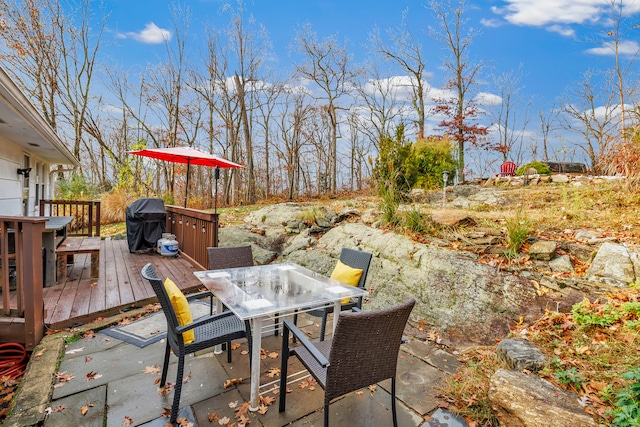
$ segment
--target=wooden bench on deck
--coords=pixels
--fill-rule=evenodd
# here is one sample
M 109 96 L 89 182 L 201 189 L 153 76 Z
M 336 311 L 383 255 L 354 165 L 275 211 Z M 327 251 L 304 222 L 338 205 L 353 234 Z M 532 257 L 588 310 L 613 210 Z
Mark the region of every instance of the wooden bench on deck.
M 91 278 L 98 278 L 100 245 L 100 237 L 67 237 L 56 249 L 56 283 L 60 284 L 66 280 L 67 276 L 67 264 L 73 264 L 74 260 L 74 255 L 79 254 L 91 254 Z

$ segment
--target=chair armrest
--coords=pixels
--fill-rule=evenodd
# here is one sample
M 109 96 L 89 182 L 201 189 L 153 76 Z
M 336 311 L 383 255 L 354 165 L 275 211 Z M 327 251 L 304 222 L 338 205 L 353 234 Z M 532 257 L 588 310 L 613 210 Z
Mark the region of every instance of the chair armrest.
M 356 312 L 357 313 L 362 312 L 361 308 L 357 307 L 352 307 L 352 312 Z
M 300 329 L 290 320 L 286 319 L 283 323 L 283 327 L 289 330 L 299 341 L 301 345 L 307 349 L 310 353 L 323 368 L 329 367 L 329 362 L 327 358 L 323 355 Z
M 214 296 L 212 292 L 207 290 L 208 291 L 204 291 L 190 294 L 186 295 L 185 296 L 188 301 L 190 301 L 194 299 L 198 299 L 204 297 L 210 297 L 210 298 Z
M 187 331 L 195 328 L 204 324 L 212 322 L 222 318 L 235 315 L 232 311 L 227 311 L 222 313 L 212 315 L 204 316 L 188 324 L 183 326 L 178 326 L 175 331 L 181 334 Z

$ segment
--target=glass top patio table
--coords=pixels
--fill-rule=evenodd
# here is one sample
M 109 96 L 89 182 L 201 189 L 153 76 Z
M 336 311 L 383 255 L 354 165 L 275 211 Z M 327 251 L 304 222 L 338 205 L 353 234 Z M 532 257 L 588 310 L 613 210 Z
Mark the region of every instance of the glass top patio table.
M 252 357 L 250 410 L 257 410 L 260 373 L 260 352 L 262 329 L 262 320 L 272 315 L 280 315 L 297 310 L 305 310 L 333 305 L 335 313 L 339 312 L 341 299 L 360 297 L 369 293 L 365 290 L 354 286 L 350 286 L 312 271 L 299 265 L 290 263 L 193 272 L 205 287 L 214 293 L 220 303 L 227 307 L 242 320 L 249 320 L 251 324 L 253 345 Z M 339 316 L 334 316 L 334 330 Z
M 367 291 L 357 287 L 346 285 L 338 281 L 314 272 L 297 264 L 284 263 L 259 266 L 245 267 L 221 270 L 201 271 L 194 273 L 199 280 L 227 307 L 243 320 L 267 316 L 278 313 L 315 306 L 321 306 L 348 298 L 364 296 Z

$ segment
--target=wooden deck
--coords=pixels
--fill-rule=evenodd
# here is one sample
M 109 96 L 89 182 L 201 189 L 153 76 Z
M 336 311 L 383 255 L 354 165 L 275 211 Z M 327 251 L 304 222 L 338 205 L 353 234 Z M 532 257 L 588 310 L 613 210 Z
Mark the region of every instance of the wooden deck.
M 66 282 L 44 289 L 45 324 L 51 329 L 61 329 L 81 323 L 86 323 L 101 317 L 105 317 L 127 309 L 139 307 L 157 300 L 149 283 L 141 278 L 140 271 L 147 262 L 153 263 L 160 277 L 169 277 L 186 293 L 203 287 L 192 273 L 200 269 L 180 257 L 170 258 L 155 254 L 130 254 L 126 240 L 102 240 L 100 250 L 99 279 L 91 279 L 91 259 L 89 254 L 76 255 L 73 266 L 69 265 L 68 276 Z

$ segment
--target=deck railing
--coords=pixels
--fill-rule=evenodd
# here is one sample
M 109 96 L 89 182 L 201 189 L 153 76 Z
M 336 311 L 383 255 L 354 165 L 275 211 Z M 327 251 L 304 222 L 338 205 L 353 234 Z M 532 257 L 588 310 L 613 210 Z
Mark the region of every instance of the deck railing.
M 0 285 L 2 292 L 2 311 L 0 315 L 0 342 L 16 342 L 23 343 L 28 350 L 32 350 L 40 341 L 44 334 L 43 268 L 42 236 L 44 231 L 46 219 L 38 217 L 26 217 L 0 216 Z M 9 291 L 15 286 L 15 292 Z
M 165 208 L 167 213 L 166 224 L 166 231 L 175 235 L 179 244 L 179 248 L 183 256 L 187 257 L 191 263 L 197 265 L 203 269 L 207 269 L 208 261 L 206 247 L 217 246 L 218 238 L 218 214 L 211 213 L 177 206 L 166 205 Z
M 100 201 L 58 200 L 40 200 L 39 211 L 39 216 L 73 216 L 74 218 L 69 227 L 68 236 L 85 236 L 87 237 L 100 236 Z

